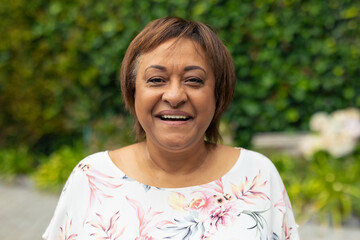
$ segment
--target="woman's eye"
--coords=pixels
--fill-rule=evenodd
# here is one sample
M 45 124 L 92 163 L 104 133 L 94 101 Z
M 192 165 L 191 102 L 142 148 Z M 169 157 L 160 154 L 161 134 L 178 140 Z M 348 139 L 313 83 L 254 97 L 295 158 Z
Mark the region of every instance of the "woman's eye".
M 204 81 L 198 78 L 191 78 L 186 81 L 187 82 L 191 84 L 197 85 L 201 85 L 205 82 Z
M 154 84 L 156 84 L 164 82 L 165 81 L 161 78 L 153 77 L 155 78 L 151 78 L 147 80 L 147 83 Z

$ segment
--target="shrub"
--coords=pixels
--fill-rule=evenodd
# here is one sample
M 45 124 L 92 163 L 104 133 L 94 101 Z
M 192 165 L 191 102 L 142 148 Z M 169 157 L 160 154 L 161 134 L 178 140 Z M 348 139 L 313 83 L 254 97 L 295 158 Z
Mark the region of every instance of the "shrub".
M 284 181 L 296 215 L 299 221 L 305 221 L 311 218 L 330 225 L 338 226 L 349 218 L 353 214 L 359 216 L 360 188 L 360 154 L 356 153 L 351 156 L 340 158 L 334 158 L 328 153 L 321 151 L 314 154 L 311 159 L 307 160 L 305 158 L 282 155 L 274 155 L 270 157 L 277 167 Z
M 0 179 L 4 180 L 9 181 L 13 180 L 17 175 L 22 174 L 28 174 L 33 172 L 35 166 L 34 155 L 30 154 L 28 148 L 23 146 L 16 149 L 15 148 L 9 149 L 0 149 Z
M 73 169 L 81 159 L 85 158 L 85 154 L 81 145 L 82 144 L 77 144 L 72 147 L 68 146 L 64 146 L 51 154 L 47 161 L 46 161 L 41 165 L 39 167 L 33 176 L 36 186 L 40 189 L 56 192 L 60 190 L 63 186 Z

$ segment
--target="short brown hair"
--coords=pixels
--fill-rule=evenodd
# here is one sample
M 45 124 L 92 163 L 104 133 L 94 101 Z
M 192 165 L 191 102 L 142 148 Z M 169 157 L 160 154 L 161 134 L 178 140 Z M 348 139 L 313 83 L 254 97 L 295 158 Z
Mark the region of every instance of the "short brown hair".
M 233 96 L 236 79 L 232 57 L 222 42 L 210 27 L 200 22 L 190 21 L 175 17 L 168 17 L 155 20 L 147 24 L 143 30 L 136 36 L 130 44 L 126 52 L 121 66 L 120 77 L 122 96 L 125 106 L 133 116 L 135 121 L 135 127 L 138 141 L 146 135 L 137 118 L 134 105 L 135 85 L 138 57 L 154 49 L 166 41 L 173 38 L 188 38 L 194 41 L 202 47 L 204 51 L 215 76 L 215 92 L 216 106 L 213 118 L 205 133 L 206 141 L 213 143 L 217 143 L 221 138 L 219 131 L 219 125 L 221 116 L 227 108 L 232 100 Z

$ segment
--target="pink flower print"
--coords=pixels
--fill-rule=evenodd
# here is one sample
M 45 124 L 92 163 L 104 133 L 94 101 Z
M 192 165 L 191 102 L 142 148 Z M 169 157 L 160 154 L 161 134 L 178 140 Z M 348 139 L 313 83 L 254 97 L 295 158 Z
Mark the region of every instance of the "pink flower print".
M 77 234 L 70 234 L 69 232 L 72 227 L 72 220 L 67 216 L 65 224 L 65 227 L 60 227 L 61 233 L 59 237 L 59 240 L 76 240 L 77 236 Z
M 151 211 L 151 207 L 150 207 L 145 214 L 145 212 L 142 206 L 138 201 L 130 199 L 126 197 L 126 198 L 130 204 L 136 211 L 139 222 L 139 237 L 136 238 L 136 240 L 152 240 L 152 237 L 148 235 L 158 228 L 159 228 L 167 224 L 171 223 L 170 221 L 166 221 L 166 220 L 158 222 L 154 221 L 154 219 L 157 215 L 162 214 L 162 212 Z
M 191 209 L 198 210 L 203 208 L 206 204 L 206 200 L 200 197 L 196 197 L 192 199 L 189 204 L 189 208 Z
M 169 195 L 168 200 L 169 206 L 173 208 L 175 210 L 184 210 L 182 211 L 189 210 L 200 210 L 209 205 L 209 199 L 205 194 L 199 193 L 202 195 L 193 197 L 191 201 L 188 203 L 184 195 L 180 193 L 174 192 Z
M 229 194 L 226 194 L 222 195 L 213 195 L 214 200 L 217 204 L 221 206 L 222 205 L 226 204 L 227 201 L 229 201 L 233 200 L 233 196 Z
M 282 212 L 284 215 L 287 207 L 289 209 L 291 210 L 292 209 L 291 206 L 290 201 L 285 188 L 284 188 L 282 193 L 282 197 L 275 205 L 274 203 L 274 208 L 278 208 L 280 212 Z
M 215 202 L 213 196 L 208 196 L 202 193 L 199 193 L 202 195 L 194 196 L 192 199 L 189 203 L 188 206 L 188 210 L 193 210 L 198 212 L 201 219 L 203 219 L 208 218 L 208 214 L 209 216 L 211 210 L 214 208 L 215 204 Z
M 242 183 L 238 186 L 231 184 L 233 193 L 236 197 L 238 199 L 242 200 L 247 203 L 250 204 L 256 204 L 253 202 L 249 200 L 258 198 L 265 199 L 271 200 L 270 199 L 264 192 L 260 191 L 260 189 L 266 186 L 267 182 L 268 181 L 260 182 L 261 176 L 261 171 L 259 171 L 258 175 L 254 177 L 253 181 L 251 183 L 246 176 L 245 181 L 245 183 Z
M 95 201 L 96 200 L 101 203 L 101 198 L 112 198 L 113 196 L 106 193 L 105 194 L 105 190 L 118 188 L 122 186 L 122 184 L 115 184 L 110 181 L 114 179 L 114 177 L 105 174 L 93 168 L 90 164 L 85 164 L 81 163 L 77 166 L 77 170 L 78 169 L 85 174 L 88 180 L 88 183 L 90 191 L 90 195 L 88 207 L 87 211 L 84 218 L 84 224 L 89 214 L 90 208 L 91 208 Z
M 169 195 L 168 200 L 168 205 L 177 211 L 194 211 L 198 213 L 201 220 L 202 219 L 207 219 L 209 215 L 211 210 L 213 209 L 215 202 L 212 195 L 207 196 L 205 193 L 201 192 L 193 192 L 193 196 L 191 200 L 188 203 L 188 201 L 184 195 L 176 192 L 174 192 Z
M 95 237 L 98 239 L 116 240 L 120 238 L 123 234 L 125 230 L 124 226 L 121 231 L 118 231 L 118 221 L 120 217 L 119 215 L 119 211 L 118 211 L 109 219 L 108 223 L 105 223 L 104 219 L 101 214 L 97 213 L 96 214 L 99 220 L 95 221 L 88 221 L 87 224 L 89 224 L 93 227 L 98 230 L 98 231 L 91 234 L 90 236 Z
M 234 221 L 237 215 L 238 211 L 233 202 L 228 201 L 224 204 L 218 207 L 211 212 L 210 219 L 210 226 L 214 226 L 217 230 L 219 227 L 226 226 Z
M 224 194 L 223 185 L 222 179 L 221 178 L 211 183 L 201 185 L 201 187 L 208 188 L 213 190 L 218 193 L 223 194 Z

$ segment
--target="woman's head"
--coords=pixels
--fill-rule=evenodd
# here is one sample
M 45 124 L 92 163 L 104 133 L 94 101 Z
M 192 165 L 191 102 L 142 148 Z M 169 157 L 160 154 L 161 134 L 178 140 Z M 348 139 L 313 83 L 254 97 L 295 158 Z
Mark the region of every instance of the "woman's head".
M 144 136 L 144 132 L 137 118 L 134 105 L 135 101 L 135 83 L 138 65 L 141 55 L 150 52 L 169 39 L 181 39 L 186 38 L 195 42 L 201 46 L 212 69 L 215 79 L 215 85 L 214 94 L 216 103 L 214 116 L 210 124 L 205 133 L 206 139 L 210 142 L 216 143 L 221 137 L 219 133 L 219 124 L 221 116 L 231 102 L 233 95 L 235 83 L 235 72 L 232 59 L 229 53 L 224 45 L 221 41 L 211 29 L 203 23 L 191 21 L 187 21 L 179 18 L 170 17 L 158 19 L 149 23 L 135 38 L 129 46 L 124 57 L 121 68 L 120 76 L 122 95 L 126 107 L 134 117 L 137 136 L 138 140 Z

